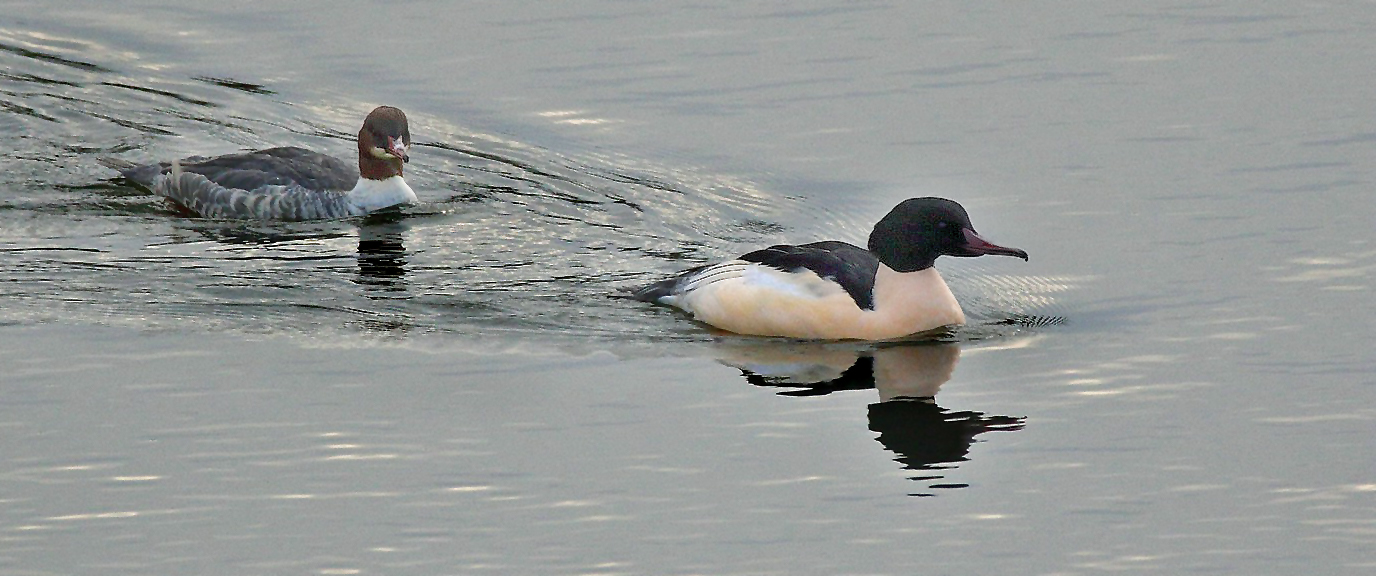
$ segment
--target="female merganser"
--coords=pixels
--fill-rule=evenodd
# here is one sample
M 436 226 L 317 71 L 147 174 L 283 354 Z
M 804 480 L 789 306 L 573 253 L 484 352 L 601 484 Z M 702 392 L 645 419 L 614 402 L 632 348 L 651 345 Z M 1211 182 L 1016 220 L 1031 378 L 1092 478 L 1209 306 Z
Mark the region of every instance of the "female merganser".
M 280 147 L 207 159 L 196 157 L 174 162 L 139 166 L 119 160 L 101 159 L 106 165 L 119 171 L 128 179 L 171 201 L 182 211 L 206 218 L 295 221 L 359 216 L 382 209 L 417 202 L 418 198 L 402 177 L 403 164 L 409 161 L 408 151 L 411 141 L 407 120 L 403 111 L 382 105 L 368 115 L 358 135 L 358 166 L 356 170 L 342 160 L 298 147 Z
M 632 291 L 634 298 L 674 306 L 692 314 L 696 320 L 739 334 L 816 339 L 880 340 L 897 338 L 964 323 L 964 312 L 933 265 L 940 255 L 967 257 L 996 254 L 1028 258 L 1023 250 L 995 245 L 977 235 L 963 206 L 943 198 L 913 198 L 899 204 L 876 224 L 868 240 L 868 250 L 844 242 L 828 241 L 799 245 L 779 245 L 749 253 L 731 261 L 689 269 L 677 276 Z

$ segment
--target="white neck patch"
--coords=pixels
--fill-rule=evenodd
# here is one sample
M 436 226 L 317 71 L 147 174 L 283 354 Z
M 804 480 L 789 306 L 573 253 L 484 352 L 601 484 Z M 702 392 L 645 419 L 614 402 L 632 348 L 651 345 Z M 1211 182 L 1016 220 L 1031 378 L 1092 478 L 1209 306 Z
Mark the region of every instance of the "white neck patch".
M 374 180 L 360 177 L 353 190 L 348 193 L 349 198 L 355 206 L 369 212 L 398 205 L 418 203 L 418 199 L 414 192 L 401 176 L 394 176 L 381 180 Z

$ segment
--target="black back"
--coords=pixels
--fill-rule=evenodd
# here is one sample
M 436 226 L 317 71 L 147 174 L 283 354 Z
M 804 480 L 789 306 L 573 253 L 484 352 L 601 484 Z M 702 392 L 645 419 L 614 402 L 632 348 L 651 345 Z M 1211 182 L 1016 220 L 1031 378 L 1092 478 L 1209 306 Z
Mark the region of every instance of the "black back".
M 826 279 L 834 281 L 841 285 L 861 309 L 873 309 L 873 292 L 875 279 L 880 261 L 868 250 L 841 241 L 823 241 L 800 245 L 777 245 L 743 255 L 740 260 L 759 263 L 784 271 L 807 269 Z

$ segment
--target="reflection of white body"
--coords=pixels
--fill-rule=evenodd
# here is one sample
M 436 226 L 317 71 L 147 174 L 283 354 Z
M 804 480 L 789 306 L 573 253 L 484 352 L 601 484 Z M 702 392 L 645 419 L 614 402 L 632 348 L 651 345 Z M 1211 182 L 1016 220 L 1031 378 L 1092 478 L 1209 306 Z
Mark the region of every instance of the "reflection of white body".
M 716 348 L 719 362 L 786 384 L 802 386 L 821 383 L 838 378 L 864 355 L 873 356 L 873 381 L 882 402 L 897 398 L 930 398 L 935 396 L 941 386 L 951 379 L 961 353 L 960 345 L 953 343 L 887 346 L 867 352 L 857 348 L 825 344 L 733 339 L 719 342 Z
M 943 384 L 951 379 L 961 353 L 961 348 L 954 344 L 939 345 L 907 346 L 879 349 L 873 354 L 875 385 L 882 403 L 896 398 L 933 398 Z
M 765 340 L 725 339 L 716 342 L 713 348 L 718 362 L 784 383 L 804 386 L 836 379 L 855 364 L 862 352 L 850 346 L 815 343 L 786 342 Z
M 688 289 L 664 297 L 660 301 L 691 313 L 695 319 L 735 333 L 783 336 L 795 338 L 881 340 L 898 338 L 964 322 L 965 318 L 959 304 L 935 268 L 901 274 L 880 263 L 874 278 L 873 309 L 862 309 L 838 282 L 822 278 L 809 269 L 784 271 L 753 262 L 729 261 L 700 271 L 686 282 Z

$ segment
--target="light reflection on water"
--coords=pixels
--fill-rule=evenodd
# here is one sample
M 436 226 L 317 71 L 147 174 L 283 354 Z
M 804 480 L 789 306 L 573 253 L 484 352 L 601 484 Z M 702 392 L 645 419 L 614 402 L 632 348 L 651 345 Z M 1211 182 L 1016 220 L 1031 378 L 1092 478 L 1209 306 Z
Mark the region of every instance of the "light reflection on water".
M 1369 573 L 1372 508 L 1371 206 L 1370 17 L 1354 4 L 1085 4 L 1067 12 L 1030 4 L 863 3 L 841 9 L 816 0 L 791 5 L 574 3 L 281 3 L 271 8 L 144 2 L 112 15 L 109 2 L 18 3 L 22 24 L 0 23 L 0 131 L 13 136 L 0 154 L 0 360 L 0 537 L 10 571 L 385 573 L 856 573 Z M 931 194 L 960 198 L 984 234 L 1032 252 L 1032 263 L 959 260 L 940 264 L 976 324 L 926 346 L 821 345 L 719 337 L 672 311 L 609 298 L 616 288 L 777 241 L 859 240 L 895 198 Z M 94 162 L 98 154 L 145 160 L 293 143 L 346 154 L 361 112 L 383 102 L 409 109 L 420 145 L 408 174 L 426 202 L 398 217 L 297 225 L 250 225 L 180 219 Z M 903 363 L 902 379 L 883 370 L 894 356 L 952 353 L 962 356 L 952 378 L 942 361 Z M 373 16 L 383 12 L 408 33 L 376 37 Z
M 23 147 L 10 155 L 23 165 L 0 181 L 7 257 L 0 274 L 13 279 L 3 318 L 14 323 L 57 318 L 133 326 L 184 327 L 317 337 L 451 333 L 475 338 L 555 335 L 572 343 L 708 338 L 699 327 L 671 313 L 614 297 L 618 290 L 708 260 L 724 258 L 777 241 L 805 241 L 820 233 L 859 242 L 868 232 L 849 215 L 771 192 L 744 180 L 615 157 L 573 157 L 454 125 L 419 113 L 410 114 L 417 149 L 407 177 L 424 202 L 399 216 L 337 222 L 284 224 L 219 222 L 174 217 L 160 201 L 95 166 L 94 158 L 107 155 L 141 161 L 277 145 L 305 145 L 346 153 L 362 104 L 294 105 L 274 100 L 270 89 L 229 79 L 195 78 L 183 81 L 128 76 L 123 63 L 93 64 L 102 55 L 81 44 L 11 32 L 0 38 L 1 56 L 14 71 L 3 78 L 14 98 L 5 121 L 23 123 Z M 977 338 L 1018 328 L 1003 321 L 1049 309 L 1043 281 L 956 270 L 951 283 L 965 294 Z M 807 229 L 795 230 L 777 222 L 810 221 Z M 1014 297 L 982 298 L 998 292 Z

